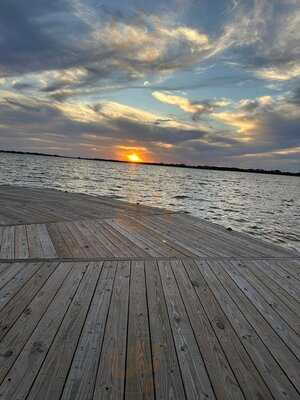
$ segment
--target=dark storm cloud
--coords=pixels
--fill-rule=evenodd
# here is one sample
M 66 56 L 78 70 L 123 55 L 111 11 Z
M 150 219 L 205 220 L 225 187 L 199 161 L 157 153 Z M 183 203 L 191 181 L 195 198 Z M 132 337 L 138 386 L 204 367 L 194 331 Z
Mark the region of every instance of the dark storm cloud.
M 209 49 L 205 37 L 191 37 L 191 31 L 178 30 L 174 28 L 160 29 L 159 20 L 137 12 L 132 16 L 126 16 L 117 10 L 108 12 L 106 7 L 87 2 L 61 0 L 47 1 L 29 0 L 25 2 L 20 2 L 16 0 L 3 0 L 0 4 L 0 76 L 11 76 L 41 71 L 60 70 L 77 67 L 85 67 L 87 73 L 81 80 L 83 85 L 94 85 L 98 80 L 110 78 L 115 82 L 122 82 L 135 79 L 146 72 L 161 71 L 170 71 L 193 64 L 203 54 Z M 67 82 L 53 83 L 42 90 L 50 92 L 63 88 Z M 190 52 L 192 45 L 195 56 Z M 162 52 L 156 54 L 157 49 Z M 146 35 L 145 29 L 149 29 Z
M 71 38 L 75 31 L 77 35 L 84 30 L 84 23 L 77 18 L 74 14 L 70 13 L 71 9 L 69 2 L 61 0 L 55 0 L 49 1 L 41 0 L 30 0 L 25 2 L 21 2 L 17 0 L 2 0 L 0 3 L 0 52 L 1 56 L 0 63 L 0 74 L 6 76 L 69 66 L 76 61 L 77 57 L 73 52 L 76 48 L 74 39 L 67 43 L 67 39 Z M 64 30 L 62 23 L 65 18 Z
M 275 148 L 280 149 L 299 146 L 300 142 L 300 112 L 295 115 L 286 114 L 277 112 L 273 113 L 267 113 L 261 117 L 262 132 L 264 133 L 263 140 L 268 143 L 269 149 Z
M 291 97 L 290 95 L 289 101 L 294 104 L 299 106 L 300 108 L 300 87 L 297 88 L 293 90 L 295 91 L 293 91 Z
M 58 70 L 75 67 L 86 67 L 87 75 L 81 79 L 83 85 L 92 85 L 103 79 L 110 79 L 124 83 L 128 79 L 133 81 L 145 73 L 166 72 L 195 66 L 204 59 L 225 53 L 224 59 L 235 62 L 250 69 L 257 70 L 260 76 L 267 78 L 279 76 L 291 77 L 299 75 L 299 50 L 298 7 L 290 5 L 284 6 L 278 2 L 271 2 L 264 0 L 233 2 L 232 21 L 227 21 L 218 37 L 212 37 L 202 43 L 196 41 L 195 30 L 190 32 L 176 29 L 157 14 L 152 17 L 140 11 L 144 3 L 130 2 L 131 6 L 123 7 L 121 3 L 114 7 L 92 1 L 42 0 L 29 0 L 22 2 L 15 0 L 2 0 L 0 4 L 0 75 L 5 76 L 56 69 Z M 67 82 L 53 83 L 42 90 L 52 92 L 63 88 Z M 152 10 L 160 11 L 168 8 L 165 3 L 161 7 L 155 1 Z M 107 25 L 111 31 L 111 37 L 107 35 L 101 36 L 101 31 Z M 150 47 L 151 42 L 156 41 L 158 52 L 157 57 L 152 57 L 156 46 Z M 141 49 L 149 49 L 149 54 L 140 57 Z M 147 30 L 149 41 L 142 34 Z M 162 42 L 166 45 L 162 49 L 158 48 Z M 133 40 L 135 36 L 139 39 L 140 44 Z M 216 20 L 220 27 L 224 21 Z M 129 11 L 137 7 L 134 13 Z
M 244 100 L 238 103 L 230 110 L 219 114 L 215 114 L 215 118 L 220 119 L 240 137 L 242 141 L 238 146 L 232 146 L 227 152 L 227 156 L 234 155 L 234 156 L 253 155 L 263 153 L 270 156 L 274 153 L 282 151 L 289 150 L 292 155 L 295 153 L 291 150 L 299 148 L 300 140 L 299 141 L 300 133 L 299 129 L 300 125 L 300 109 L 298 105 L 291 102 L 290 93 L 285 96 L 280 96 L 274 99 L 268 96 L 262 97 L 252 100 Z M 243 144 L 243 138 L 248 139 Z

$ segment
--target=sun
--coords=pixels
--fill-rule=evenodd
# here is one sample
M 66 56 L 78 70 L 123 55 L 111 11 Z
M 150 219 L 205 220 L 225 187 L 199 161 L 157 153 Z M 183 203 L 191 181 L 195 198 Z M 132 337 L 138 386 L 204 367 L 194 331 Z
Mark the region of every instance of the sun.
M 141 157 L 137 154 L 136 153 L 132 153 L 127 156 L 128 160 L 129 161 L 135 163 L 141 162 L 143 161 Z

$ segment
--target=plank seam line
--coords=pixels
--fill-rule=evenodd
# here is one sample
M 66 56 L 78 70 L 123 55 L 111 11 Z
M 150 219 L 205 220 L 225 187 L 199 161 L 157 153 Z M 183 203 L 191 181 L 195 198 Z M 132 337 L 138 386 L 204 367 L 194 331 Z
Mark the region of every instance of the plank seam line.
M 31 304 L 35 299 L 40 291 L 42 291 L 44 287 L 55 272 L 61 263 L 57 262 L 55 267 L 48 277 L 42 285 L 37 291 L 33 298 L 27 302 L 23 309 L 16 319 L 12 322 L 10 327 L 9 328 L 5 333 L 1 339 L 1 341 L 7 336 L 27 307 L 31 305 Z M 45 265 L 41 265 L 41 267 L 28 279 L 26 281 L 19 291 L 15 293 L 8 303 L 6 303 L 4 307 L 1 309 L 1 313 L 5 310 L 6 306 L 12 302 L 18 294 L 24 287 L 26 285 L 30 282 L 30 280 L 35 278 L 35 277 L 40 271 L 44 266 Z M 5 284 L 3 287 L 4 287 L 8 284 L 11 280 Z M 14 278 L 17 274 L 12 278 L 13 280 Z
M 24 342 L 18 354 L 18 356 L 12 365 L 10 366 L 1 382 L 1 384 L 2 384 L 4 380 L 9 373 L 12 369 L 17 360 L 17 359 L 22 352 L 40 322 L 48 310 L 57 294 L 67 279 L 71 272 L 71 268 L 59 285 L 53 296 L 47 305 L 44 311 L 39 319 L 36 323 L 30 334 Z M 40 288 L 37 294 L 40 292 L 54 273 L 59 267 L 59 263 L 56 268 L 53 272 L 48 278 L 44 285 Z M 20 316 L 18 318 L 12 325 L 9 329 L 7 333 L 5 334 L 1 340 L 3 340 L 10 332 L 11 331 L 18 320 Z M 27 304 L 27 306 L 31 304 L 34 300 L 36 297 L 34 299 Z
M 177 364 L 181 378 L 183 390 L 185 395 L 185 399 L 188 400 L 188 398 L 186 386 L 186 382 L 185 382 L 183 377 L 182 366 L 179 360 L 178 350 L 176 344 L 174 333 L 171 322 L 170 313 L 166 298 L 167 297 L 162 280 L 162 278 L 158 262 L 156 259 L 155 263 L 158 279 L 159 279 L 162 293 L 162 296 L 164 301 L 166 312 L 169 328 L 172 338 L 174 348 L 173 349 L 174 352 L 177 360 Z
M 236 336 L 241 346 L 245 352 L 248 356 L 251 363 L 254 369 L 260 377 L 263 383 L 273 399 L 275 399 L 274 395 L 269 385 L 266 381 L 260 370 L 257 366 L 252 354 L 249 351 L 241 339 L 241 336 L 236 327 L 232 323 L 228 315 L 224 310 L 219 299 L 217 299 L 213 290 L 207 279 L 201 271 L 199 265 L 195 264 L 198 270 L 204 281 L 205 281 L 214 297 L 225 316 L 228 322 Z M 217 276 L 217 275 L 208 261 L 207 264 L 213 275 L 220 285 L 225 291 L 233 303 L 238 306 L 235 300 L 230 293 L 225 287 L 221 281 Z M 259 337 L 262 342 L 265 346 L 267 350 L 274 359 L 273 355 L 269 349 L 265 344 L 261 337 L 253 326 L 248 319 L 242 310 L 238 307 L 238 308 L 242 315 L 248 323 L 254 330 Z M 230 276 L 229 277 L 233 282 L 244 295 L 244 294 L 241 290 L 236 284 Z M 276 359 L 275 361 L 279 366 L 282 370 L 281 366 L 278 363 Z M 245 394 L 243 389 L 241 388 L 243 393 L 245 397 L 247 397 Z
M 272 329 L 278 336 L 282 341 L 286 345 L 299 361 L 300 361 L 300 359 L 299 358 L 286 342 L 280 335 L 273 327 L 272 325 L 262 312 L 258 307 L 253 301 L 253 300 L 248 297 L 246 293 L 242 290 L 238 284 L 226 269 L 221 265 L 221 266 L 226 274 L 227 274 L 237 287 L 253 305 L 257 311 L 264 319 L 270 326 Z M 263 300 L 264 303 L 265 301 L 269 307 L 268 301 L 266 299 L 249 280 L 242 272 L 238 271 L 240 276 L 253 288 Z M 277 309 L 271 307 L 271 308 L 276 315 L 287 325 L 290 330 L 294 331 L 294 332 L 297 336 L 298 334 L 293 327 L 291 327 L 289 323 L 279 314 Z M 297 298 L 296 301 L 298 301 Z
M 275 356 L 263 337 L 257 330 L 252 322 L 250 322 L 249 318 L 242 309 L 239 305 L 234 296 L 218 277 L 212 266 L 208 260 L 208 265 L 213 274 L 219 282 L 222 287 L 224 288 L 228 295 L 235 304 L 248 323 L 254 330 L 270 355 L 283 373 L 287 378 L 290 383 L 295 389 L 299 394 L 299 391 L 286 372 Z M 220 267 L 233 283 L 233 285 L 239 290 L 246 299 L 248 303 L 249 301 L 258 314 L 272 330 L 274 334 L 294 356 L 298 359 L 294 353 L 289 347 L 286 343 L 273 328 L 271 324 L 257 308 L 253 302 L 249 299 L 221 264 Z M 263 379 L 261 372 L 257 368 L 249 352 L 241 341 L 242 344 L 248 354 L 254 365 L 256 369 L 262 378 L 268 388 L 270 389 L 264 378 Z M 235 328 L 233 328 L 237 335 L 239 336 Z M 199 265 L 198 268 L 202 276 L 203 275 L 200 270 Z
M 95 218 L 89 217 L 84 217 L 79 215 L 75 218 L 67 218 L 47 219 L 37 222 L 25 222 L 25 221 L 17 223 L 5 224 L 0 224 L 0 228 L 15 226 L 26 225 L 35 225 L 55 223 L 63 222 L 67 222 L 96 220 L 103 221 L 113 219 L 117 216 L 105 217 L 99 217 Z M 142 210 L 134 211 L 130 211 L 124 210 L 119 214 L 124 217 L 132 217 L 141 215 L 146 216 L 171 215 L 173 214 L 178 215 L 178 214 L 182 215 L 186 215 L 186 213 L 175 211 L 167 210 L 155 213 L 150 213 L 146 211 L 140 211 Z M 116 213 L 121 212 L 118 210 L 114 210 Z M 112 209 L 115 206 L 111 205 Z M 133 204 L 132 202 L 127 204 Z
M 124 363 L 125 369 L 124 373 L 123 392 L 123 400 L 125 400 L 127 396 L 126 397 L 126 392 L 128 372 L 128 353 L 129 333 L 129 328 L 130 310 L 131 300 L 132 280 L 132 263 L 130 260 L 129 267 L 129 273 L 128 294 L 127 310 L 126 337 L 125 358 Z
M 260 275 L 257 274 L 257 267 L 254 273 L 252 269 L 247 268 L 247 271 L 250 275 L 250 279 L 252 275 L 265 290 L 269 291 L 274 298 L 277 299 L 276 302 L 279 302 L 286 306 L 291 312 L 295 313 L 290 306 L 280 299 L 276 291 L 267 284 L 266 284 L 264 276 L 267 276 L 267 274 L 259 269 Z M 238 269 L 239 274 L 244 278 L 248 283 L 253 288 L 268 302 L 261 293 L 261 292 L 257 290 L 257 283 L 256 285 L 248 279 L 247 275 L 245 275 L 245 271 Z M 277 307 L 272 308 L 277 314 L 280 318 L 284 320 L 294 332 L 298 335 L 298 333 L 294 327 L 290 325 L 290 322 L 283 316 L 279 313 Z M 279 285 L 278 282 L 270 277 L 267 277 L 277 285 L 297 302 L 299 301 L 293 296 L 284 288 Z M 298 278 L 293 276 L 293 280 L 298 281 Z M 278 270 L 280 267 L 280 265 L 277 265 Z M 257 266 L 257 264 L 254 265 Z
M 68 380 L 75 356 L 77 353 L 77 351 L 85 326 L 91 307 L 92 306 L 95 294 L 100 281 L 101 275 L 104 268 L 104 264 L 102 261 L 101 268 L 101 269 L 98 276 L 97 281 L 94 288 L 93 293 L 90 300 L 80 331 L 76 342 L 76 346 L 74 349 L 67 373 L 65 377 L 64 381 L 59 398 L 60 399 L 62 398 L 67 380 Z M 65 314 L 64 319 L 66 315 L 67 314 Z
M 21 285 L 13 295 L 13 296 L 8 302 L 3 305 L 1 305 L 1 311 L 12 301 L 29 281 L 39 272 L 42 267 L 43 263 L 37 263 L 38 267 L 36 271 L 31 274 Z M 23 272 L 24 270 L 25 269 L 20 269 L 20 271 L 19 271 L 6 282 L 1 288 L 1 290 L 6 288 L 7 284 L 8 286 L 12 280 L 13 281 L 18 274 Z M 33 263 L 36 264 L 36 263 L 37 262 Z M 21 276 L 22 278 L 22 275 Z
M 94 399 L 95 395 L 96 388 L 99 371 L 101 360 L 104 342 L 106 334 L 106 332 L 107 324 L 110 312 L 111 305 L 114 289 L 117 272 L 118 267 L 118 263 L 115 263 L 115 271 L 113 277 L 113 282 L 112 282 L 110 295 L 109 302 L 105 318 L 104 328 L 103 329 L 103 334 L 100 348 L 99 355 L 97 362 L 95 377 L 93 384 L 92 391 L 92 395 L 91 399 Z M 104 265 L 103 263 L 103 267 L 104 269 Z
M 55 341 L 59 331 L 68 312 L 73 303 L 74 299 L 80 288 L 82 283 L 86 278 L 86 272 L 88 267 L 88 263 L 84 269 L 84 273 L 81 277 L 76 288 L 74 293 L 73 294 L 72 299 L 67 306 L 67 307 L 64 313 L 61 321 L 51 341 L 43 359 L 36 373 L 26 394 L 26 399 L 28 399 L 28 395 L 29 397 L 31 391 L 34 386 L 37 379 L 43 367 L 54 342 Z M 32 334 L 36 331 L 37 327 L 36 325 L 36 327 Z M 26 343 L 27 344 L 30 340 L 31 336 Z
M 183 298 L 182 291 L 179 286 L 178 280 L 175 273 L 174 272 L 174 268 L 171 262 L 168 264 L 170 265 L 170 269 L 172 273 L 179 295 L 180 298 L 184 308 L 187 319 L 189 322 L 189 327 L 190 327 L 193 334 L 194 339 L 200 355 L 208 380 L 211 386 L 212 392 L 213 392 L 216 399 L 217 399 L 217 393 L 210 374 L 208 368 L 207 363 L 204 358 L 201 348 L 197 339 L 197 335 L 194 328 L 189 314 L 187 308 L 186 303 Z M 185 267 L 183 263 L 181 263 L 183 267 L 183 268 L 185 272 Z M 195 289 L 193 286 L 193 289 L 196 295 Z M 188 274 L 187 277 L 189 279 Z
M 154 368 L 154 360 L 153 343 L 152 332 L 151 334 L 150 317 L 149 306 L 147 281 L 146 272 L 146 264 L 144 261 L 143 263 L 144 279 L 145 291 L 146 305 L 147 313 L 148 327 L 149 343 L 151 358 L 152 378 L 153 386 L 153 390 L 154 400 L 158 399 L 157 398 L 157 390 L 158 392 Z
M 207 320 L 208 324 L 211 328 L 216 340 L 219 344 L 221 350 L 225 358 L 228 363 L 228 367 L 232 373 L 241 392 L 245 400 L 247 397 L 243 388 L 241 385 L 237 375 L 227 354 L 217 334 L 216 329 L 213 325 L 206 308 L 203 303 L 195 287 L 192 285 L 194 292 L 197 299 Z M 218 300 L 210 287 L 199 270 L 197 264 L 193 262 L 199 275 L 202 277 L 215 301 L 219 306 L 228 322 L 229 325 L 233 328 L 232 324 L 228 317 L 224 312 L 220 305 Z M 181 263 L 183 267 L 183 270 L 189 281 L 192 284 L 191 277 L 188 272 L 188 268 L 186 264 L 181 259 Z M 178 278 L 177 280 L 174 272 L 175 278 L 177 282 L 179 288 Z M 172 264 L 171 265 L 173 272 L 174 270 Z
M 235 261 L 244 260 L 251 260 L 255 261 L 266 260 L 280 260 L 285 261 L 293 260 L 297 261 L 300 260 L 300 256 L 294 256 L 272 257 L 201 257 L 196 255 L 194 256 L 179 256 L 169 257 L 165 256 L 157 257 L 97 257 L 61 257 L 45 258 L 41 257 L 29 258 L 16 258 L 14 259 L 0 258 L 0 263 L 6 264 L 7 263 L 9 264 L 17 262 L 31 263 L 36 262 L 81 262 L 104 261 L 132 261 L 149 260 L 153 261 L 158 260 L 174 260 L 178 259 L 197 260 L 209 260 L 213 261 L 222 260 L 226 261 L 237 260 Z
M 296 355 L 294 351 L 286 341 L 280 334 L 273 326 L 272 324 L 266 317 L 255 302 L 247 296 L 247 294 L 243 291 L 235 280 L 227 270 L 221 264 L 221 267 L 234 283 L 236 286 L 251 303 L 266 322 L 271 328 L 273 331 L 280 339 L 294 356 L 300 361 L 300 359 L 298 355 Z M 255 286 L 249 282 L 249 279 L 245 277 L 242 273 L 239 272 L 239 274 L 258 294 L 268 306 L 269 306 L 268 302 L 263 295 L 260 294 L 257 290 Z M 297 336 L 297 333 L 286 321 L 278 312 L 276 309 L 271 308 L 274 313 L 281 319 L 284 324 L 286 324 L 289 329 L 294 331 L 294 332 Z

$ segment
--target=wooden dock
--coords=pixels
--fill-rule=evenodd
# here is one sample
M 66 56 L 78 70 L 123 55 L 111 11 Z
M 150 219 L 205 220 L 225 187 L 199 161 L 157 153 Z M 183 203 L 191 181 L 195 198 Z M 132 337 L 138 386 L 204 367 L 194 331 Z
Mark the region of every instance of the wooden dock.
M 286 399 L 300 399 L 300 255 L 274 245 L 196 218 L 186 214 L 126 203 L 105 197 L 62 192 L 46 189 L 0 186 L 0 400 L 25 400 L 179 399 L 247 399 L 251 400 Z

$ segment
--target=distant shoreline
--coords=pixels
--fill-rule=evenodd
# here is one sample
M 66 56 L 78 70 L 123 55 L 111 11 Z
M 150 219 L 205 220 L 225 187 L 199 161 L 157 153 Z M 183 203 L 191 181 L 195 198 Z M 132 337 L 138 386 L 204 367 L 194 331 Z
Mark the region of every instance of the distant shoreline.
M 221 171 L 242 172 L 247 173 L 254 173 L 274 175 L 295 176 L 300 176 L 300 172 L 292 172 L 277 170 L 251 169 L 232 167 L 228 167 L 200 165 L 174 164 L 176 163 L 160 163 L 140 162 L 136 164 L 144 165 L 181 168 L 194 169 L 206 170 Z M 74 156 L 67 156 L 55 154 L 51 154 L 35 152 L 31 152 L 7 150 L 0 150 L 0 154 L 3 153 L 11 154 L 28 155 L 43 156 L 61 158 L 83 160 L 91 161 L 108 162 L 124 163 L 128 164 L 132 164 L 132 162 L 124 160 L 107 159 L 99 158 L 94 158 Z

